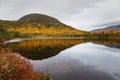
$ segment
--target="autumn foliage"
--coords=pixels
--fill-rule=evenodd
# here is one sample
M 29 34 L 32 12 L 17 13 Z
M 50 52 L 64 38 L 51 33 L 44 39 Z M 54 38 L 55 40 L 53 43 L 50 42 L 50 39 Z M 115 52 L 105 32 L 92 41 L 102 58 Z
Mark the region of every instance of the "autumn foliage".
M 31 64 L 28 62 L 30 61 L 28 61 L 20 56 L 20 55 L 13 53 L 9 52 L 5 52 L 5 50 L 1 50 L 0 55 L 0 80 L 46 80 L 46 78 L 39 72 L 33 72 L 33 68 Z
M 29 24 L 24 24 L 19 27 L 14 28 L 14 27 L 7 28 L 7 31 L 11 33 L 19 33 L 19 36 L 22 37 L 33 37 L 37 36 L 44 37 L 52 37 L 50 36 L 55 37 L 75 37 L 82 36 L 84 32 L 70 27 L 60 26 L 56 27 L 52 26 L 48 28 L 46 28 L 46 26 L 37 27 L 33 25 Z

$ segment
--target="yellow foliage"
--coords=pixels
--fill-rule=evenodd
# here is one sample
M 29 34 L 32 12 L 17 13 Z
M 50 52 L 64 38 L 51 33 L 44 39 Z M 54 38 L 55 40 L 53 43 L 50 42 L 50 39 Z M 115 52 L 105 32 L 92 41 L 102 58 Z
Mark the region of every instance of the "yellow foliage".
M 74 29 L 67 27 L 60 26 L 56 27 L 51 27 L 47 28 L 43 27 L 36 27 L 33 25 L 28 24 L 24 24 L 19 27 L 17 27 L 15 28 L 11 27 L 7 29 L 9 32 L 19 32 L 21 34 L 35 34 L 47 36 L 71 36 L 84 34 L 82 33 L 84 32 L 76 29 Z
M 74 45 L 79 44 L 84 42 L 84 40 L 78 40 L 64 39 L 45 39 L 41 40 L 34 40 L 36 41 L 32 40 L 23 41 L 18 44 L 10 44 L 8 47 L 12 49 L 13 48 L 18 48 L 16 47 L 22 48 L 27 50 L 31 50 L 31 49 L 39 47 L 43 49 L 43 48 L 50 47 L 48 48 L 62 47 L 68 47 Z M 31 43 L 32 43 L 32 44 L 31 45 Z

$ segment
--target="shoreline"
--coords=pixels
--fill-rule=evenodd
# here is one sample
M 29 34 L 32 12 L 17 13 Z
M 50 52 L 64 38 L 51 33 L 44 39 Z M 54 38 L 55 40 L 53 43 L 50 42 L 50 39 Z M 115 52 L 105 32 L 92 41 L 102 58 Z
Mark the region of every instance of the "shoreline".
M 0 46 L 1 46 L 7 43 L 15 42 L 19 42 L 27 40 L 45 40 L 49 39 L 47 40 L 54 39 L 73 39 L 86 40 L 97 40 L 95 39 L 99 40 L 103 39 L 101 40 L 120 40 L 120 38 L 116 38 L 104 37 L 103 38 L 97 37 L 33 37 L 31 38 L 16 38 L 5 40 L 1 42 L 0 41 Z

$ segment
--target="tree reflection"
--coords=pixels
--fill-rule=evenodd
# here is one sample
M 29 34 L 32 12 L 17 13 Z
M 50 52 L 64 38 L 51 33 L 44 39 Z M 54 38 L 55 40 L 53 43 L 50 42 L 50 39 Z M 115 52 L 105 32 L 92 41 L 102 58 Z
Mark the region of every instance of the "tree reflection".
M 84 41 L 85 40 L 71 39 L 73 40 L 69 39 L 44 39 L 40 40 L 27 40 L 20 42 L 14 43 L 10 43 L 6 44 L 6 47 L 13 51 L 13 52 L 20 53 L 22 56 L 27 58 L 28 59 L 36 60 L 40 60 L 48 58 L 56 55 L 60 52 L 64 50 L 77 44 L 83 43 Z

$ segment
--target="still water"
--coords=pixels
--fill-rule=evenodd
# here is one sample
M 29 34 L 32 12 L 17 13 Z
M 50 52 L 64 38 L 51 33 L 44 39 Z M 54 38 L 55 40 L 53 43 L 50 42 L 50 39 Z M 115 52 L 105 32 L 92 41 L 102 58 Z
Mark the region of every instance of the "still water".
M 14 52 L 17 52 L 22 56 L 29 60 L 32 64 L 35 71 L 42 71 L 45 73 L 50 73 L 51 76 L 53 80 L 120 80 L 120 42 L 118 41 L 97 41 L 92 40 L 86 41 L 88 40 L 70 39 L 33 39 L 31 40 L 25 40 L 13 41 L 7 42 L 5 46 L 9 48 Z

